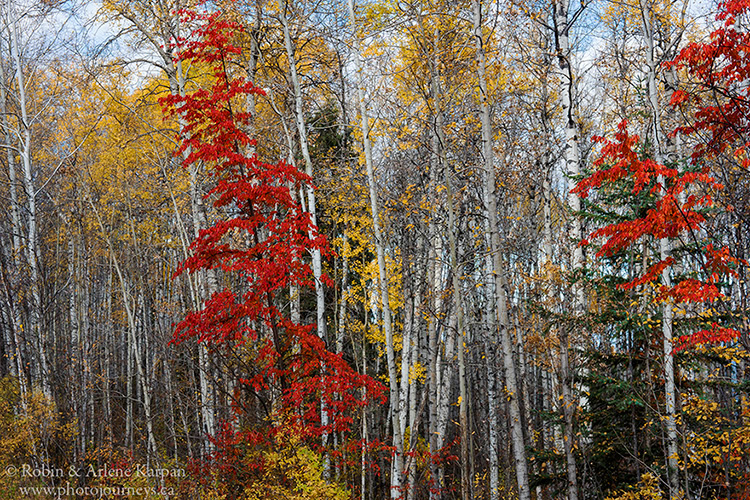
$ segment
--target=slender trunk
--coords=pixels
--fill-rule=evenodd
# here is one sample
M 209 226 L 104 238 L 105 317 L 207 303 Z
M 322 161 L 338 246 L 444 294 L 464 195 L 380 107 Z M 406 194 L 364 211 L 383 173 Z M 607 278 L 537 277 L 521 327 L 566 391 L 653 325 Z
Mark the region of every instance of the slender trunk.
M 569 0 L 557 0 L 554 4 L 554 23 L 557 42 L 557 52 L 561 81 L 560 93 L 565 135 L 565 154 L 566 172 L 572 183 L 580 173 L 580 156 L 578 146 L 578 136 L 573 101 L 575 86 L 571 61 L 571 48 L 569 34 L 571 27 L 569 23 Z M 578 500 L 578 490 L 577 467 L 574 451 L 574 447 L 576 438 L 573 425 L 574 412 L 577 406 L 572 393 L 572 376 L 569 357 L 570 343 L 570 327 L 563 326 L 559 331 L 560 345 L 560 377 L 562 396 L 562 408 L 564 423 L 564 450 L 566 459 L 568 500 Z M 569 234 L 571 241 L 571 268 L 574 273 L 579 273 L 583 266 L 583 249 L 578 244 L 582 236 L 581 221 L 577 214 L 580 210 L 580 197 L 569 189 L 568 205 L 571 212 L 571 218 Z M 576 284 L 573 287 L 575 316 L 581 315 L 583 308 L 583 288 Z
M 457 228 L 457 223 L 454 204 L 452 181 L 447 159 L 444 134 L 443 130 L 444 122 L 441 104 L 441 91 L 436 72 L 437 62 L 433 61 L 431 67 L 432 93 L 435 116 L 435 143 L 446 189 L 446 204 L 448 215 L 448 231 L 449 251 L 452 279 L 453 296 L 457 327 L 457 338 L 459 393 L 459 412 L 461 463 L 461 488 L 463 500 L 471 500 L 471 487 L 469 447 L 470 433 L 468 414 L 468 395 L 465 353 L 466 349 L 465 328 L 463 310 L 463 301 L 461 295 L 461 270 L 458 263 L 458 252 L 455 232 Z
M 21 236 L 22 230 L 18 192 L 18 183 L 16 165 L 16 157 L 13 145 L 13 135 L 11 131 L 8 117 L 7 98 L 6 87 L 3 83 L 0 87 L 0 111 L 2 127 L 4 131 L 6 155 L 8 166 L 9 185 L 10 201 L 12 245 L 12 256 L 14 263 L 18 258 L 21 253 Z M 5 82 L 5 78 L 4 65 L 0 64 L 0 82 Z M 2 43 L 0 39 L 0 51 L 3 50 Z
M 666 460 L 670 499 L 675 499 L 680 497 L 678 458 L 678 440 L 676 424 L 676 401 L 675 374 L 673 352 L 673 304 L 671 300 L 665 300 L 662 305 L 662 323 L 663 345 L 665 401 Z M 640 1 L 642 26 L 647 47 L 646 53 L 648 70 L 648 92 L 652 115 L 653 139 L 655 160 L 659 165 L 664 163 L 664 147 L 661 128 L 660 109 L 657 79 L 657 64 L 655 50 L 655 39 L 652 15 L 652 7 L 644 0 Z M 672 249 L 671 241 L 667 238 L 660 238 L 659 243 L 660 260 L 664 261 L 670 257 Z M 672 287 L 671 272 L 671 266 L 667 266 L 662 272 L 662 285 L 666 287 Z M 664 176 L 659 176 L 658 183 L 666 189 Z
M 408 450 L 413 451 L 418 441 L 419 421 L 422 414 L 423 408 L 417 409 L 417 388 L 418 384 L 417 377 L 409 375 L 409 405 L 408 410 L 410 434 L 408 445 Z M 413 293 L 411 306 L 412 316 L 412 342 L 410 367 L 417 367 L 419 360 L 419 326 L 418 303 L 420 297 L 417 293 Z M 410 456 L 407 474 L 407 490 L 411 498 L 416 498 L 416 489 L 415 491 L 417 467 L 414 459 Z
M 367 413 L 367 406 L 363 404 L 362 411 L 362 439 L 361 464 L 361 478 L 360 482 L 361 490 L 361 500 L 365 500 L 366 490 L 366 484 L 368 468 L 366 463 L 368 436 Z M 363 334 L 362 343 L 362 373 L 366 375 L 367 371 L 366 337 Z M 366 392 L 363 387 L 363 398 L 366 398 Z
M 296 66 L 296 60 L 294 47 L 292 43 L 287 15 L 288 2 L 285 2 L 283 9 L 280 9 L 280 19 L 283 27 L 285 46 L 289 64 L 289 68 L 295 99 L 295 119 L 299 136 L 300 147 L 305 164 L 305 172 L 311 179 L 313 175 L 313 165 L 309 150 L 307 133 L 304 119 L 301 87 Z M 325 292 L 322 280 L 322 258 L 320 249 L 315 248 L 312 253 L 312 265 L 315 282 L 316 298 L 316 323 L 318 336 L 326 342 L 325 301 Z M 320 405 L 321 413 L 321 427 L 325 430 L 322 434 L 322 444 L 325 449 L 328 445 L 329 435 L 326 429 L 329 424 L 328 407 L 322 398 Z M 312 185 L 308 185 L 307 190 L 308 209 L 313 225 L 317 227 L 316 197 Z M 325 478 L 330 478 L 330 457 L 326 454 L 324 458 L 324 474 Z
M 26 255 L 29 272 L 29 282 L 31 295 L 30 306 L 30 330 L 39 358 L 37 373 L 43 392 L 48 399 L 52 398 L 46 349 L 45 336 L 41 328 L 41 293 L 37 254 L 37 216 L 36 203 L 37 195 L 33 179 L 31 152 L 32 143 L 31 124 L 27 109 L 26 92 L 22 62 L 21 62 L 15 14 L 11 5 L 8 15 L 8 27 L 11 37 L 10 48 L 15 70 L 18 103 L 20 114 L 20 153 L 23 170 L 23 178 L 26 195 L 27 234 L 26 249 Z
M 486 336 L 484 340 L 485 358 L 487 379 L 488 429 L 489 500 L 500 500 L 500 470 L 498 458 L 498 435 L 499 423 L 497 407 L 499 403 L 497 397 L 497 374 L 495 361 L 497 356 L 493 335 L 497 330 L 497 326 L 494 303 L 491 299 L 494 295 L 495 280 L 490 271 L 493 267 L 492 255 L 488 252 L 485 258 L 485 265 L 487 272 L 485 272 L 486 300 L 484 313 L 485 323 L 487 327 Z M 486 227 L 485 242 L 487 248 L 491 248 L 489 225 L 485 222 Z
M 430 218 L 428 230 L 429 241 L 427 286 L 429 290 L 429 301 L 431 312 L 428 322 L 428 339 L 429 361 L 428 384 L 430 405 L 429 410 L 429 451 L 434 454 L 439 450 L 438 417 L 438 386 L 439 382 L 438 375 L 438 360 L 440 356 L 437 328 L 437 324 L 441 308 L 441 294 L 442 286 L 441 272 L 438 257 L 440 244 L 436 243 L 439 239 L 433 218 Z M 441 490 L 442 484 L 437 480 L 440 475 L 436 460 L 430 460 L 430 478 L 433 483 L 430 489 L 430 500 L 438 500 L 442 497 Z M 434 191 L 435 169 L 431 169 L 431 192 Z
M 405 451 L 410 449 L 410 445 L 414 438 L 414 430 L 411 426 L 409 402 L 411 394 L 410 373 L 412 354 L 416 347 L 413 337 L 414 331 L 413 324 L 412 291 L 404 279 L 406 288 L 403 295 L 404 303 L 404 318 L 402 338 L 399 402 L 399 412 L 401 416 L 401 434 L 404 439 L 404 447 Z M 403 489 L 403 496 L 404 500 L 412 499 L 414 494 L 409 478 L 413 469 L 413 461 L 408 457 L 404 457 L 404 472 L 406 482 Z M 407 440 L 407 429 L 409 436 Z
M 406 440 L 406 430 L 408 423 L 408 417 L 409 381 L 410 364 L 413 345 L 412 333 L 413 329 L 411 324 L 412 320 L 411 300 L 409 291 L 407 288 L 404 292 L 404 311 L 405 309 L 402 337 L 400 376 L 399 407 L 399 411 L 404 418 L 401 419 L 401 433 Z
M 346 249 L 347 245 L 347 236 L 344 232 L 343 239 L 343 260 L 341 286 L 341 295 L 339 307 L 336 340 L 336 353 L 340 353 L 343 352 L 346 325 L 347 309 L 347 305 L 349 290 L 348 280 L 349 268 L 349 254 Z
M 6 86 L 0 83 L 0 112 L 5 138 L 5 145 L 8 168 L 10 199 L 12 246 L 8 253 L 9 257 L 6 262 L 10 268 L 16 272 L 22 268 L 21 260 L 22 250 L 21 236 L 22 230 L 18 192 L 18 183 L 16 167 L 16 157 L 13 145 L 13 136 L 8 118 Z M 19 334 L 23 321 L 20 314 L 20 309 L 16 298 L 18 294 L 11 292 L 9 279 L 8 269 L 4 267 L 4 282 L 6 287 L 9 319 L 12 332 L 11 337 L 13 348 L 10 354 L 10 360 L 19 381 L 21 401 L 25 408 L 27 398 L 27 386 L 25 366 L 20 335 Z M 0 63 L 0 82 L 5 82 L 4 66 Z M 3 48 L 0 44 L 0 52 Z
M 283 27 L 286 52 L 289 62 L 290 77 L 292 82 L 295 100 L 295 120 L 299 137 L 301 151 L 305 165 L 305 172 L 308 176 L 313 177 L 313 165 L 309 150 L 308 138 L 304 118 L 302 92 L 299 78 L 296 67 L 295 49 L 292 43 L 288 20 L 286 14 L 288 3 L 280 13 L 280 17 Z M 321 279 L 322 273 L 322 263 L 320 249 L 315 249 L 312 256 L 313 270 L 316 288 L 316 297 L 317 329 L 319 337 L 325 339 L 326 337 L 324 311 L 325 313 L 324 287 Z M 317 226 L 316 197 L 313 186 L 308 186 L 306 194 L 308 204 L 307 208 L 311 216 L 313 224 Z
M 369 188 L 371 214 L 373 222 L 379 275 L 379 284 L 383 315 L 383 326 L 385 333 L 386 352 L 393 437 L 395 450 L 391 475 L 390 494 L 391 498 L 397 498 L 401 496 L 403 468 L 403 457 L 404 445 L 401 430 L 401 420 L 402 416 L 399 410 L 399 393 L 391 317 L 388 290 L 388 281 L 385 257 L 385 241 L 380 222 L 378 206 L 378 198 L 374 174 L 367 107 L 364 100 L 364 87 L 362 75 L 362 66 L 359 45 L 359 34 L 355 46 L 355 68 L 357 75 L 357 99 L 359 106 L 366 166 Z M 348 0 L 348 7 L 352 28 L 357 29 L 354 0 Z
M 486 75 L 486 66 L 481 29 L 481 2 L 474 0 L 474 20 L 478 73 L 480 92 L 480 107 L 484 164 L 484 198 L 489 229 L 490 249 L 492 257 L 492 268 L 489 273 L 494 277 L 494 293 L 495 313 L 502 347 L 505 376 L 505 388 L 510 420 L 511 438 L 518 491 L 520 500 L 530 500 L 527 457 L 524 445 L 523 431 L 515 364 L 513 360 L 512 343 L 510 337 L 507 301 L 507 289 L 497 217 L 497 198 L 491 123 L 488 102 Z
M 143 406 L 146 423 L 148 448 L 154 459 L 158 459 L 158 453 L 153 428 L 153 416 L 151 402 L 151 393 L 142 358 L 141 351 L 138 346 L 136 335 L 136 325 L 134 313 L 132 309 L 130 293 L 113 247 L 98 211 L 90 196 L 88 196 L 88 200 L 110 252 L 111 257 L 119 282 L 128 323 L 128 342 L 130 346 L 143 399 Z
M 81 355 L 82 355 L 77 303 L 76 299 L 80 297 L 80 291 L 77 285 L 75 263 L 76 265 L 75 246 L 73 235 L 69 233 L 68 238 L 68 278 L 71 289 L 68 299 L 70 330 L 70 351 L 71 355 L 69 377 L 72 383 L 70 387 L 71 391 L 71 400 L 73 407 L 73 412 L 77 421 L 79 445 L 76 450 L 81 458 L 85 457 L 84 446 L 86 438 L 83 428 L 85 420 L 85 414 L 82 409 L 81 394 L 74 394 L 75 391 L 85 391 L 85 386 L 78 375 L 83 373 L 81 366 Z M 72 229 L 69 221 L 64 218 L 65 224 L 68 228 Z

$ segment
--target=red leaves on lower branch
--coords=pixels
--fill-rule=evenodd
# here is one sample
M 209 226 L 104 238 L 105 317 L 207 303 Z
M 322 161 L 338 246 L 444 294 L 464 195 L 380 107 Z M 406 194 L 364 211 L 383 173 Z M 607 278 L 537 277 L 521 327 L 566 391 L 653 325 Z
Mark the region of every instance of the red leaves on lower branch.
M 715 322 L 713 322 L 710 329 L 699 330 L 689 335 L 680 336 L 677 341 L 674 351 L 678 352 L 690 347 L 707 344 L 712 345 L 723 343 L 733 342 L 739 338 L 740 332 L 731 328 L 722 327 Z

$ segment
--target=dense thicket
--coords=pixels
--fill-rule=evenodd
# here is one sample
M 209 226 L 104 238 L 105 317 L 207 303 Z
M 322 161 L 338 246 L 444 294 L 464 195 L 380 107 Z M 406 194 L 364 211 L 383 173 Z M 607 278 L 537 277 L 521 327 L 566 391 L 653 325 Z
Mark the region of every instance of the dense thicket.
M 47 497 L 24 487 L 122 487 L 172 498 L 322 499 L 524 499 L 747 498 L 750 479 L 750 426 L 747 268 L 750 197 L 748 148 L 750 120 L 750 3 L 730 0 L 711 7 L 680 2 L 549 2 L 413 1 L 409 2 L 106 0 L 100 3 L 4 1 L 0 7 L 0 209 L 0 465 L 0 498 Z M 106 470 L 140 472 L 128 475 L 95 473 Z

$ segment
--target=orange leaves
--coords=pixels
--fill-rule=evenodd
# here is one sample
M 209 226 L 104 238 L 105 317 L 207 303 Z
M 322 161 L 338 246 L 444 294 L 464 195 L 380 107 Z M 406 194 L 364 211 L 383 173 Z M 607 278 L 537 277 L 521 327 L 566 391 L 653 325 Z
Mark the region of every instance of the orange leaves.
M 662 294 L 666 297 L 671 297 L 674 303 L 709 303 L 724 297 L 715 284 L 709 282 L 705 282 L 692 278 L 687 278 L 682 280 L 671 288 L 663 287 Z
M 750 77 L 750 33 L 737 27 L 736 19 L 750 12 L 750 3 L 746 0 L 730 0 L 720 2 L 716 19 L 724 23 L 712 33 L 708 42 L 694 42 L 685 47 L 673 61 L 666 63 L 667 68 L 686 68 L 693 82 L 689 91 L 679 90 L 674 92 L 670 104 L 677 107 L 690 100 L 700 106 L 694 113 L 694 120 L 691 126 L 678 128 L 675 133 L 708 135 L 708 140 L 697 145 L 692 156 L 694 162 L 728 153 L 735 153 L 737 162 L 745 169 L 750 168 L 750 160 L 741 157 L 747 144 L 747 138 L 750 127 L 747 118 L 750 111 L 750 87 L 746 84 Z
M 636 151 L 639 136 L 627 134 L 627 123 L 622 122 L 613 141 L 597 138 L 603 145 L 600 157 L 595 161 L 596 171 L 578 183 L 574 190 L 584 198 L 594 191 L 603 192 L 604 199 L 633 200 L 642 205 L 628 216 L 618 215 L 623 220 L 606 225 L 594 231 L 589 238 L 603 240 L 595 256 L 612 258 L 635 245 L 689 236 L 694 240 L 702 223 L 706 222 L 705 211 L 715 205 L 711 193 L 724 188 L 705 169 L 682 173 L 640 155 Z M 715 248 L 712 243 L 704 244 L 696 257 L 702 272 L 681 278 L 675 285 L 662 284 L 658 289 L 657 300 L 678 303 L 706 304 L 725 299 L 720 288 L 722 279 L 736 274 L 735 268 L 742 262 L 730 255 L 727 247 Z M 663 256 L 618 288 L 632 290 L 647 284 L 670 283 L 663 276 L 676 262 L 675 256 Z M 713 329 L 698 332 L 688 338 L 695 343 L 724 341 L 736 337 L 734 330 L 715 325 Z M 607 198 L 607 194 L 618 193 L 619 197 Z M 677 96 L 678 101 L 685 96 Z M 587 239 L 581 244 L 589 244 Z M 689 264 L 680 267 L 690 268 Z
M 674 352 L 678 352 L 692 346 L 709 344 L 714 345 L 719 343 L 730 342 L 739 338 L 740 332 L 731 328 L 722 327 L 714 321 L 709 329 L 700 330 L 689 335 L 679 336 Z
M 623 120 L 618 126 L 618 130 L 615 136 L 615 141 L 609 141 L 601 137 L 593 137 L 594 141 L 603 144 L 600 156 L 594 163 L 596 170 L 591 176 L 580 181 L 572 191 L 578 194 L 583 198 L 587 198 L 591 190 L 615 183 L 626 178 L 630 178 L 635 182 L 632 191 L 633 195 L 639 193 L 646 187 L 652 185 L 652 193 L 665 188 L 658 182 L 654 183 L 659 176 L 672 177 L 677 176 L 677 170 L 659 164 L 648 158 L 642 159 L 634 148 L 638 144 L 640 139 L 638 135 L 629 135 L 627 131 L 627 121 Z
M 626 290 L 635 288 L 644 284 L 656 281 L 663 271 L 675 263 L 674 258 L 670 257 L 651 266 L 644 275 L 619 286 L 622 289 Z
M 738 259 L 730 255 L 728 247 L 725 246 L 715 250 L 714 245 L 710 244 L 704 248 L 705 262 L 704 266 L 710 273 L 710 279 L 715 283 L 719 278 L 719 276 L 737 276 L 736 267 L 740 265 L 747 265 L 746 261 L 742 259 Z
M 672 93 L 669 105 L 677 107 L 684 104 L 689 101 L 690 97 L 688 93 L 682 90 L 678 90 Z

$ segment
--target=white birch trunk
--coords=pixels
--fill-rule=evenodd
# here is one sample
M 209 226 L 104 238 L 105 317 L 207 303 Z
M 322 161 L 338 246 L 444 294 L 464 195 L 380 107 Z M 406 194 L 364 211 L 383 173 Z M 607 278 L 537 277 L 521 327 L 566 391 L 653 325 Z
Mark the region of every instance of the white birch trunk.
M 355 54 L 355 69 L 357 73 L 357 99 L 359 107 L 366 167 L 369 187 L 370 205 L 374 231 L 379 275 L 379 284 L 383 315 L 383 326 L 385 335 L 387 366 L 389 382 L 389 392 L 394 446 L 396 450 L 394 454 L 390 484 L 390 492 L 391 498 L 400 498 L 403 482 L 403 455 L 404 447 L 403 436 L 401 432 L 401 421 L 402 417 L 399 406 L 399 393 L 391 317 L 388 293 L 388 282 L 385 255 L 385 242 L 380 223 L 378 205 L 378 199 L 373 167 L 372 154 L 367 107 L 364 98 L 364 85 L 362 77 L 362 68 L 359 35 L 356 33 Z M 348 7 L 351 24 L 356 32 L 357 29 L 354 0 L 348 0 Z
M 568 0 L 557 0 L 554 4 L 554 24 L 556 32 L 559 70 L 561 84 L 560 95 L 565 134 L 565 156 L 566 172 L 572 183 L 580 173 L 580 156 L 578 146 L 578 136 L 573 103 L 575 88 L 571 59 L 569 8 Z M 577 405 L 572 396 L 572 375 L 569 358 L 570 342 L 569 337 L 570 327 L 564 326 L 559 330 L 560 377 L 562 396 L 562 408 L 564 423 L 563 445 L 566 459 L 568 500 L 578 500 L 577 466 L 574 451 L 576 437 L 573 426 L 573 417 Z M 580 210 L 580 197 L 569 189 L 568 204 L 571 215 L 569 234 L 571 242 L 571 268 L 574 273 L 579 272 L 583 267 L 583 249 L 578 244 L 582 237 L 582 228 L 580 218 L 576 215 Z M 582 314 L 584 301 L 583 288 L 576 284 L 573 288 L 574 302 L 574 309 L 576 316 Z
M 301 87 L 296 67 L 296 60 L 294 47 L 292 43 L 287 15 L 288 2 L 285 2 L 279 13 L 280 18 L 283 28 L 285 46 L 289 64 L 289 68 L 295 99 L 295 119 L 299 136 L 300 146 L 305 164 L 305 172 L 311 179 L 313 175 L 313 165 L 309 150 L 307 134 L 304 118 Z M 326 342 L 325 306 L 325 292 L 322 280 L 322 259 L 320 249 L 315 248 L 312 252 L 312 265 L 315 282 L 316 298 L 316 324 L 318 336 Z M 317 227 L 316 199 L 314 190 L 312 186 L 307 186 L 308 209 L 313 224 Z M 321 398 L 321 425 L 324 429 L 329 424 L 328 410 L 325 403 Z M 324 460 L 324 474 L 325 478 L 330 478 L 330 459 L 326 453 Z M 322 445 L 326 449 L 329 439 L 328 432 L 324 431 L 322 435 Z
M 136 322 L 132 308 L 129 290 L 107 231 L 97 209 L 90 196 L 87 196 L 89 203 L 95 216 L 110 253 L 112 263 L 115 269 L 118 278 L 128 323 L 128 341 L 134 361 L 137 377 L 142 394 L 147 433 L 147 444 L 154 460 L 158 460 L 158 452 L 153 429 L 153 417 L 151 401 L 151 393 L 148 379 L 145 372 L 141 351 L 138 346 L 136 335 Z
M 305 173 L 312 178 L 313 174 L 313 166 L 310 154 L 307 133 L 304 119 L 302 93 L 300 82 L 296 67 L 295 49 L 292 43 L 288 20 L 286 15 L 287 3 L 285 3 L 284 9 L 280 10 L 280 18 L 283 27 L 286 52 L 289 62 L 289 68 L 295 99 L 295 120 L 299 136 L 301 152 L 305 163 Z M 317 249 L 312 252 L 313 275 L 315 279 L 316 295 L 317 330 L 320 338 L 326 339 L 325 322 L 325 307 L 324 288 L 321 280 L 322 272 L 321 250 Z M 316 198 L 314 189 L 310 185 L 306 191 L 308 205 L 307 208 L 311 216 L 313 224 L 317 226 Z
M 510 336 L 507 302 L 507 290 L 497 216 L 497 201 L 494 155 L 492 145 L 492 130 L 489 111 L 486 75 L 486 66 L 481 29 L 481 2 L 474 0 L 474 21 L 480 94 L 480 109 L 482 128 L 482 138 L 484 161 L 484 198 L 489 229 L 490 249 L 492 257 L 492 267 L 489 272 L 494 278 L 494 293 L 495 313 L 502 347 L 505 378 L 505 391 L 508 402 L 514 463 L 519 496 L 519 500 L 530 500 L 527 457 L 524 445 L 523 431 L 515 364 L 513 360 L 512 343 Z
M 434 148 L 438 153 L 439 164 L 442 168 L 442 173 L 446 188 L 446 205 L 448 213 L 448 230 L 449 252 L 456 323 L 459 393 L 459 414 L 461 461 L 461 495 L 464 500 L 469 500 L 471 496 L 471 479 L 469 471 L 470 458 L 469 453 L 469 441 L 470 437 L 468 415 L 468 390 L 466 382 L 466 363 L 465 356 L 466 346 L 463 310 L 463 302 L 461 296 L 461 271 L 458 262 L 456 235 L 457 224 L 454 205 L 452 182 L 445 149 L 444 123 L 441 100 L 441 91 L 436 71 L 437 61 L 432 61 L 431 72 L 433 105 L 435 109 Z M 436 28 L 435 37 L 439 35 Z
M 663 345 L 665 401 L 665 413 L 664 422 L 666 437 L 666 460 L 670 499 L 680 499 L 678 457 L 678 440 L 676 424 L 676 400 L 675 377 L 673 350 L 673 305 L 671 300 L 665 300 L 662 305 L 662 323 Z M 652 15 L 652 7 L 646 0 L 640 0 L 642 25 L 647 48 L 646 52 L 648 71 L 648 92 L 652 115 L 654 158 L 657 163 L 664 164 L 664 147 L 661 128 L 660 108 L 657 79 L 657 64 L 655 50 L 655 38 Z M 672 249 L 671 241 L 667 238 L 660 238 L 659 243 L 659 256 L 662 261 L 670 257 Z M 662 272 L 662 286 L 672 287 L 671 272 L 671 266 L 667 266 Z M 658 183 L 666 190 L 664 176 L 658 176 Z
M 11 217 L 12 247 L 9 253 L 9 262 L 12 266 L 12 270 L 17 271 L 22 268 L 21 258 L 22 252 L 21 234 L 23 230 L 20 215 L 20 205 L 18 195 L 18 183 L 12 133 L 8 117 L 6 88 L 4 84 L 0 84 L 0 113 L 2 117 L 2 126 L 4 131 L 6 155 L 8 165 Z M 9 288 L 7 294 L 9 313 L 12 326 L 12 336 L 13 347 L 11 363 L 15 368 L 15 372 L 18 377 L 21 401 L 25 411 L 27 396 L 26 364 L 23 357 L 22 342 L 19 332 L 22 327 L 22 320 L 19 306 Z M 0 63 L 0 82 L 5 82 L 4 66 Z
M 442 308 L 441 294 L 442 290 L 442 274 L 438 256 L 441 252 L 440 238 L 436 230 L 435 224 L 431 217 L 429 222 L 428 233 L 430 240 L 428 255 L 428 283 L 430 304 L 433 313 L 428 320 L 429 376 L 428 380 L 430 397 L 429 418 L 429 445 L 431 453 L 436 453 L 442 445 L 438 430 L 439 383 L 440 383 L 439 373 L 440 345 L 437 326 Z M 442 467 L 438 468 L 434 462 L 430 460 L 430 477 L 435 483 L 430 490 L 430 500 L 437 500 L 442 498 L 440 477 L 442 477 Z M 434 197 L 435 169 L 431 169 L 430 176 L 431 196 Z M 431 203 L 434 207 L 434 199 Z
M 12 2 L 9 7 L 8 18 L 8 27 L 11 37 L 10 49 L 15 71 L 18 103 L 20 115 L 20 145 L 19 149 L 23 170 L 23 179 L 26 196 L 27 227 L 26 256 L 29 274 L 31 296 L 30 307 L 30 333 L 39 357 L 39 363 L 36 367 L 37 376 L 43 392 L 47 398 L 52 399 L 52 392 L 49 380 L 49 371 L 46 350 L 45 334 L 41 331 L 41 298 L 40 281 L 37 256 L 37 219 L 36 200 L 37 194 L 33 179 L 31 149 L 32 145 L 31 122 L 28 114 L 23 67 L 19 52 L 18 31 L 14 10 Z

